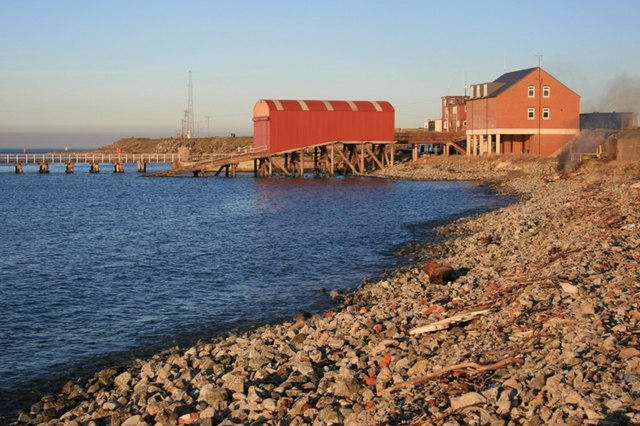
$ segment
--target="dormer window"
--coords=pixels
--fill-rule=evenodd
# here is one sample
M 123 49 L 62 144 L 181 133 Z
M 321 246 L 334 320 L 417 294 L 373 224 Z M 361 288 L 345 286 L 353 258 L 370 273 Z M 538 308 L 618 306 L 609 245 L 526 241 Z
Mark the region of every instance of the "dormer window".
M 531 85 L 529 86 L 528 87 L 528 97 L 531 98 L 535 97 L 535 86 Z

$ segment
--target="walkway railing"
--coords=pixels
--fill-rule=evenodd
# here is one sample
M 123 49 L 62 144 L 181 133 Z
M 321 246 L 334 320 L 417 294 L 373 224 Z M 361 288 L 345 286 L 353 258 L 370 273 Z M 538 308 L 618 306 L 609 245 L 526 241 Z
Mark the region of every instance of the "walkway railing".
M 176 153 L 170 154 L 124 154 L 78 153 L 49 154 L 0 154 L 0 164 L 9 164 L 20 163 L 24 164 L 35 163 L 112 163 L 116 162 L 123 163 L 135 163 L 139 162 L 150 163 L 170 163 L 181 160 L 180 155 Z

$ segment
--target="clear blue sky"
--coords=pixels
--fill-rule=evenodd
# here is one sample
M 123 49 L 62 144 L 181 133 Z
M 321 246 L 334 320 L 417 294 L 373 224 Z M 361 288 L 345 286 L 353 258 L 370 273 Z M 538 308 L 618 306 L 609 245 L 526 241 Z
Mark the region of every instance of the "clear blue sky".
M 14 138 L 0 137 L 0 147 L 16 146 L 15 134 L 98 133 L 116 136 L 171 136 L 180 130 L 180 121 L 187 104 L 188 71 L 193 70 L 194 111 L 201 136 L 206 136 L 209 115 L 212 135 L 252 134 L 252 107 L 259 98 L 329 99 L 383 99 L 395 105 L 397 127 L 420 127 L 427 117 L 439 117 L 440 96 L 463 93 L 464 73 L 469 84 L 491 81 L 508 71 L 538 66 L 537 54 L 543 54 L 541 66 L 582 96 L 582 109 L 623 108 L 606 99 L 607 88 L 621 80 L 633 87 L 621 91 L 638 95 L 640 67 L 639 0 L 598 1 L 582 0 L 520 2 L 508 1 L 468 1 L 446 2 L 401 0 L 244 1 L 84 0 L 0 0 L 0 134 L 12 134 Z M 625 103 L 638 104 L 638 96 Z

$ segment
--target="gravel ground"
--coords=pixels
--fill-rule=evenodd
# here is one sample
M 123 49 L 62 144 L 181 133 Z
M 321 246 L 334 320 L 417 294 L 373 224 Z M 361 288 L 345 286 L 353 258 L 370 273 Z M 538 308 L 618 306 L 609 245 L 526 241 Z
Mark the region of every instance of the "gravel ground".
M 592 424 L 597 425 L 640 424 L 640 165 L 591 162 L 558 173 L 555 160 L 533 160 L 520 157 L 484 157 L 479 159 L 436 158 L 400 164 L 383 172 L 385 177 L 408 179 L 454 179 L 488 181 L 499 190 L 520 195 L 520 203 L 438 228 L 445 241 L 423 245 L 415 254 L 415 263 L 378 282 L 367 283 L 352 294 L 334 295 L 342 301 L 340 307 L 320 315 L 299 314 L 290 322 L 262 327 L 187 348 L 173 348 L 122 368 L 101 370 L 91 378 L 68 382 L 58 394 L 47 396 L 20 415 L 15 424 L 128 425 L 160 424 L 381 425 L 481 424 L 490 425 Z

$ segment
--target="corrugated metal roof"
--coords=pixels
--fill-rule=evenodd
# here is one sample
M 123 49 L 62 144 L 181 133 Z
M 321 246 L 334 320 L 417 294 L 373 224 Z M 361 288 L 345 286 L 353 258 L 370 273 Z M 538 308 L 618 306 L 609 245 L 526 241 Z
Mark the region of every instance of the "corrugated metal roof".
M 281 111 L 351 111 L 355 112 L 362 111 L 393 112 L 395 111 L 393 107 L 388 101 L 336 100 L 286 100 L 262 99 L 258 102 L 267 104 L 270 110 Z

